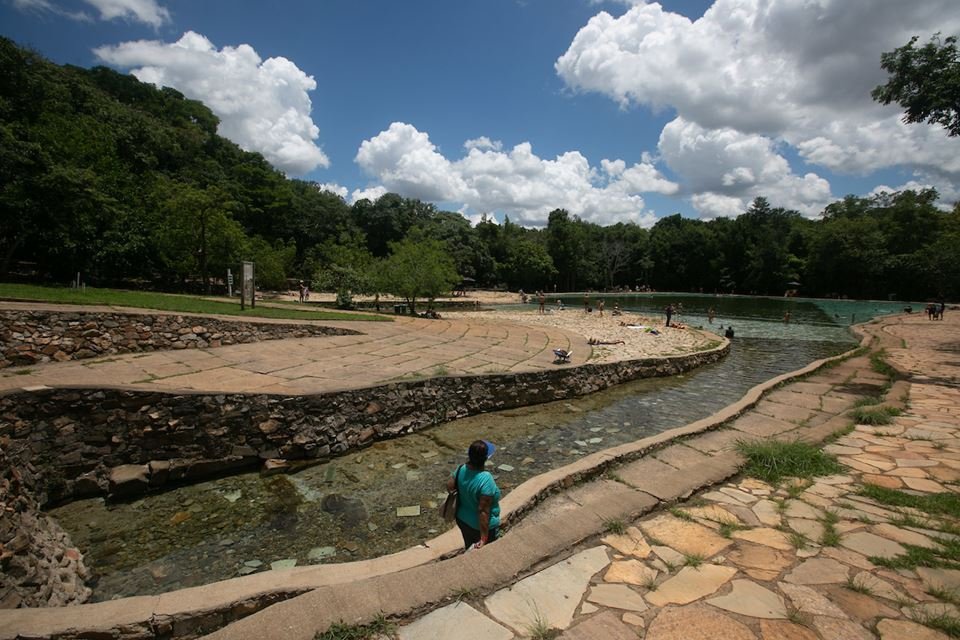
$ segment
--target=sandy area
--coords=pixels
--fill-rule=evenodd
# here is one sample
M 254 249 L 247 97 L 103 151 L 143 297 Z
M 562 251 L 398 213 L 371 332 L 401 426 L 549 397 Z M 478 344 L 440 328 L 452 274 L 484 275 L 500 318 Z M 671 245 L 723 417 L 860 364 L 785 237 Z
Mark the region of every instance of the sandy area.
M 618 344 L 594 345 L 590 362 L 604 362 L 679 354 L 702 350 L 723 340 L 720 336 L 705 331 L 665 327 L 663 318 L 644 317 L 638 314 L 626 313 L 620 316 L 612 316 L 607 310 L 601 318 L 596 311 L 589 314 L 578 308 L 569 307 L 561 311 L 551 309 L 546 315 L 539 315 L 535 307 L 530 311 L 443 312 L 443 318 L 460 318 L 478 322 L 501 322 L 506 321 L 533 326 L 548 326 L 567 330 L 603 342 L 618 342 Z M 622 327 L 621 322 L 655 329 L 660 335 L 651 333 L 642 328 Z

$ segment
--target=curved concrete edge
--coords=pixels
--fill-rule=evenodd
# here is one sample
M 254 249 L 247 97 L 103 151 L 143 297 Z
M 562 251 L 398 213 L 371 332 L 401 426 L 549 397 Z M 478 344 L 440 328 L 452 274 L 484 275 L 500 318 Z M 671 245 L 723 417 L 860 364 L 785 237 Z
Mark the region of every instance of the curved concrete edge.
M 238 619 L 278 602 L 316 589 L 337 587 L 424 567 L 436 561 L 459 561 L 462 542 L 457 529 L 453 528 L 419 546 L 378 558 L 348 563 L 326 564 L 260 573 L 152 596 L 140 596 L 58 609 L 21 609 L 0 611 L 0 640 L 12 640 L 18 637 L 43 637 L 93 632 L 159 628 L 172 623 L 204 619 L 233 611 Z M 857 326 L 856 330 L 863 335 L 860 346 L 845 353 L 815 361 L 797 370 L 780 375 L 752 387 L 740 399 L 708 417 L 646 438 L 591 454 L 572 463 L 529 479 L 516 487 L 501 502 L 502 519 L 509 525 L 553 493 L 600 474 L 612 465 L 632 460 L 674 441 L 718 428 L 757 404 L 763 395 L 784 383 L 810 374 L 824 367 L 856 354 L 873 339 Z M 716 349 L 729 349 L 729 340 Z

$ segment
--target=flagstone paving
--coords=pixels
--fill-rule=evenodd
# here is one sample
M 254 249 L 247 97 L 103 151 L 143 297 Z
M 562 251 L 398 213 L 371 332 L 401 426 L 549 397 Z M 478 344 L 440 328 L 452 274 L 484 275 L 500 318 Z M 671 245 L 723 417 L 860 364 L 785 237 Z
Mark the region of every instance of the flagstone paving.
M 887 504 L 860 493 L 869 484 L 900 490 L 911 496 L 960 493 L 960 362 L 948 366 L 934 347 L 943 343 L 926 338 L 911 346 L 911 318 L 880 328 L 889 359 L 911 375 L 908 388 L 908 402 L 903 413 L 884 426 L 858 425 L 826 447 L 847 469 L 843 474 L 772 485 L 743 477 L 721 484 L 669 510 L 642 517 L 619 535 L 608 534 L 586 552 L 601 569 L 585 579 L 586 567 L 571 583 L 542 577 L 550 567 L 488 597 L 488 604 L 520 589 L 528 600 L 563 591 L 571 615 L 561 638 L 643 638 L 650 640 L 943 640 L 949 636 L 926 624 L 941 619 L 960 626 L 960 612 L 952 602 L 960 585 L 960 570 L 948 568 L 887 568 L 882 565 L 913 550 L 948 553 L 943 546 L 956 539 L 960 518 Z M 852 375 L 841 366 L 771 394 L 752 412 L 734 422 L 742 435 L 789 438 L 799 422 L 816 418 L 821 406 L 808 397 L 831 394 Z M 671 464 L 697 464 L 688 454 L 694 449 L 705 455 L 731 455 L 723 430 L 710 435 L 710 445 L 687 443 L 620 469 L 617 478 L 638 487 L 645 474 L 672 472 Z M 512 626 L 522 638 L 530 633 L 500 609 L 486 607 L 491 620 Z M 863 393 L 876 394 L 876 385 L 843 398 L 846 407 Z M 857 382 L 884 383 L 876 374 L 859 377 Z M 923 373 L 932 359 L 936 376 Z M 953 328 L 954 346 L 960 345 L 960 332 Z M 887 396 L 889 405 L 904 400 Z M 899 347 L 901 335 L 910 348 Z
M 105 358 L 36 365 L 21 375 L 0 376 L 0 390 L 26 387 L 71 385 L 95 377 L 99 385 L 141 387 L 150 389 L 266 393 L 294 395 L 368 387 L 391 381 L 443 375 L 480 374 L 534 371 L 582 365 L 590 359 L 592 349 L 586 337 L 550 326 L 530 326 L 504 321 L 493 323 L 463 319 L 429 319 L 395 316 L 392 322 L 330 321 L 311 323 L 359 331 L 362 335 L 353 335 L 276 340 L 203 349 L 110 355 Z M 554 364 L 553 349 L 573 351 L 570 363 Z M 37 304 L 27 308 L 62 310 L 62 305 Z M 301 321 L 256 320 L 260 322 L 308 324 Z M 0 303 L 3 308 L 20 308 L 25 305 L 14 303 Z M 90 307 L 95 310 L 117 310 L 110 307 Z M 66 307 L 73 312 L 81 307 Z

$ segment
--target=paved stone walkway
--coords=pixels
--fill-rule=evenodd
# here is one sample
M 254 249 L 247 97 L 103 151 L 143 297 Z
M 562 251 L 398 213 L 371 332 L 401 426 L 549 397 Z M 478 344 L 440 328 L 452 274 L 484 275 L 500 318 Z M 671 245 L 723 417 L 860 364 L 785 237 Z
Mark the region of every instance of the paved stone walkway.
M 403 621 L 393 635 L 400 638 L 523 638 L 552 627 L 561 630 L 563 638 L 830 640 L 837 638 L 928 639 L 947 637 L 925 624 L 955 620 L 954 589 L 960 587 L 960 570 L 884 567 L 905 551 L 951 556 L 960 520 L 892 504 L 881 494 L 861 495 L 861 489 L 875 479 L 913 496 L 958 492 L 955 473 L 960 470 L 960 361 L 953 353 L 960 341 L 960 317 L 924 325 L 912 317 L 870 327 L 893 362 L 910 376 L 890 389 L 883 404 L 907 409 L 887 426 L 852 425 L 846 412 L 861 398 L 879 396 L 889 380 L 871 369 L 868 357 L 853 358 L 766 394 L 753 408 L 718 430 L 697 423 L 645 441 L 603 452 L 572 466 L 532 479 L 506 497 L 510 518 L 530 509 L 512 503 L 522 493 L 534 495 L 553 486 L 568 486 L 536 506 L 497 543 L 447 560 L 308 588 L 304 573 L 289 576 L 311 591 L 256 612 L 238 579 L 223 589 L 172 593 L 163 607 L 145 597 L 138 608 L 119 600 L 43 616 L 17 610 L 0 617 L 0 627 L 42 636 L 71 628 L 110 633 L 123 627 L 131 638 L 145 620 L 151 629 L 182 635 L 209 635 L 216 639 L 280 637 L 309 640 L 335 623 L 366 624 L 380 613 Z M 736 440 L 775 438 L 820 441 L 836 433 L 830 448 L 846 466 L 842 474 L 772 486 L 736 475 L 742 460 L 735 450 Z M 606 461 L 615 462 L 632 446 L 630 455 L 648 450 L 647 456 L 607 468 L 605 476 L 575 485 L 578 477 Z M 253 614 L 223 626 L 220 612 L 231 608 Z M 185 616 L 178 600 L 190 599 L 192 614 Z
M 777 487 L 745 477 L 719 486 L 697 498 L 631 523 L 624 533 L 605 535 L 600 542 L 484 598 L 469 598 L 430 613 L 397 630 L 403 640 L 464 637 L 443 631 L 471 625 L 496 638 L 530 637 L 546 628 L 565 630 L 560 637 L 665 640 L 728 639 L 732 640 L 947 639 L 937 626 L 960 627 L 960 569 L 883 566 L 912 552 L 947 561 L 956 557 L 960 518 L 890 502 L 864 490 L 869 485 L 903 492 L 907 500 L 960 492 L 960 356 L 960 325 L 953 323 L 929 326 L 913 318 L 901 318 L 882 327 L 881 343 L 897 366 L 910 374 L 911 384 L 896 384 L 887 395 L 886 406 L 904 406 L 900 395 L 910 394 L 906 410 L 886 426 L 859 425 L 826 447 L 847 468 L 845 473 L 808 480 L 791 479 Z M 863 380 L 847 379 L 848 366 L 842 366 L 776 392 L 762 402 L 784 402 L 788 394 L 796 393 L 790 406 L 815 408 L 818 390 L 821 410 L 827 402 L 844 402 L 864 393 Z M 757 415 L 746 415 L 733 426 L 762 437 L 781 437 L 787 425 L 772 417 L 767 420 L 759 406 Z M 646 459 L 617 473 L 623 483 L 657 472 L 656 464 Z M 846 388 L 831 385 L 844 380 Z
M 253 319 L 258 322 L 286 322 L 340 327 L 360 331 L 363 335 L 339 336 L 268 341 L 214 348 L 113 355 L 108 357 L 7 370 L 0 373 L 0 390 L 42 385 L 59 386 L 95 383 L 106 386 L 130 386 L 163 390 L 184 390 L 289 394 L 294 395 L 368 387 L 392 381 L 444 375 L 519 372 L 581 365 L 589 360 L 592 350 L 585 337 L 562 329 L 528 326 L 506 322 L 493 324 L 466 320 L 434 320 L 397 316 L 390 322 L 346 321 L 301 322 Z M 0 303 L 0 309 L 124 311 L 131 313 L 159 313 L 113 307 L 84 307 L 57 305 Z M 554 364 L 553 349 L 573 350 L 571 364 Z M 236 321 L 237 317 L 215 316 Z

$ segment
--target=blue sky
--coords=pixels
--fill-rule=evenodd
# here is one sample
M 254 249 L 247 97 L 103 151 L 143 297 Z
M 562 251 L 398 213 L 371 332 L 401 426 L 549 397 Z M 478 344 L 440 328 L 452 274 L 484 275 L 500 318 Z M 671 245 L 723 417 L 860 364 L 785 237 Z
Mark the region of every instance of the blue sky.
M 900 124 L 897 109 L 873 104 L 868 90 L 883 79 L 878 53 L 904 44 L 910 36 L 960 32 L 960 14 L 949 0 L 820 0 L 819 4 L 793 0 L 666 0 L 661 4 L 638 1 L 545 0 L 381 1 L 352 0 L 263 2 L 215 0 L 0 0 L 0 32 L 58 62 L 85 66 L 105 64 L 205 101 L 222 119 L 221 133 L 248 149 L 259 151 L 286 174 L 319 182 L 350 200 L 390 190 L 429 200 L 473 218 L 490 211 L 529 225 L 544 224 L 548 211 L 559 206 L 602 225 L 627 220 L 647 225 L 675 212 L 707 218 L 736 215 L 758 194 L 814 217 L 827 203 L 848 193 L 867 194 L 877 188 L 936 186 L 950 204 L 957 199 L 960 174 L 958 143 L 933 126 Z

